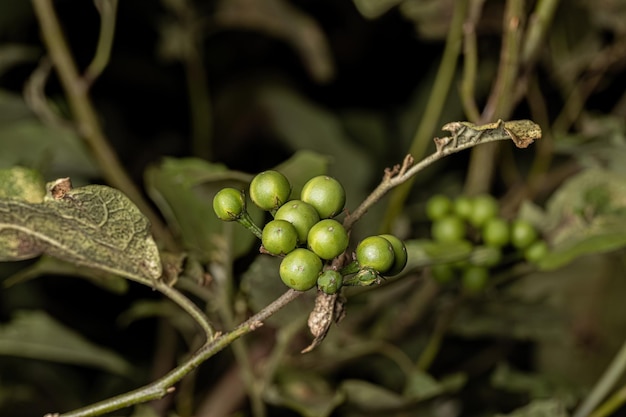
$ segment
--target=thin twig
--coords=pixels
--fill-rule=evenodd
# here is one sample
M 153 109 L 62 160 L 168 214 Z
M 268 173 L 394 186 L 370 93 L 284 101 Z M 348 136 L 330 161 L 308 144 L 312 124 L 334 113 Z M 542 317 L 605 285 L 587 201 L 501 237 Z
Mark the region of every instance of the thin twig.
M 467 19 L 464 24 L 464 29 L 463 50 L 464 54 L 462 82 L 461 81 L 460 95 L 466 116 L 471 122 L 479 122 L 480 114 L 475 98 L 476 75 L 478 63 L 477 42 L 476 28 L 482 12 L 482 8 L 485 0 L 471 0 Z
M 521 48 L 521 35 L 523 27 L 523 0 L 507 0 L 503 25 L 503 38 L 497 77 L 486 105 L 481 116 L 480 122 L 485 123 L 500 118 L 505 119 L 509 117 L 515 104 L 514 90 L 519 68 L 519 56 Z M 495 166 L 495 155 L 498 147 L 494 145 L 476 149 L 472 153 L 464 188 L 466 193 L 475 194 L 487 191 L 491 184 Z
M 264 321 L 289 303 L 303 294 L 303 292 L 289 290 L 280 297 L 230 332 L 220 335 L 209 341 L 185 362 L 160 379 L 140 388 L 70 412 L 59 414 L 48 414 L 44 417 L 91 417 L 100 415 L 141 403 L 162 398 L 175 390 L 174 385 L 190 372 L 196 368 L 202 363 L 228 346 L 234 341 L 262 326 Z
M 105 179 L 109 184 L 125 193 L 149 219 L 152 227 L 152 231 L 156 238 L 168 248 L 172 250 L 176 248 L 176 244 L 160 218 L 144 198 L 142 194 L 126 172 L 109 143 L 102 130 L 98 116 L 88 93 L 88 85 L 80 75 L 65 39 L 51 0 L 33 0 L 34 11 L 38 19 L 43 39 L 66 95 L 79 133 L 90 148 L 93 156 L 102 172 Z
M 109 63 L 115 33 L 116 19 L 118 0 L 95 0 L 94 2 L 100 14 L 100 33 L 98 39 L 98 43 L 94 57 L 92 61 L 85 71 L 84 76 L 85 81 L 90 85 L 99 77 Z
M 458 57 L 461 49 L 463 33 L 463 25 L 469 0 L 457 0 L 454 4 L 453 14 L 441 62 L 420 123 L 414 137 L 408 153 L 417 159 L 421 159 L 427 149 L 429 142 L 438 123 L 456 72 Z M 388 231 L 400 212 L 410 191 L 411 183 L 395 190 L 389 201 L 381 225 L 381 231 Z

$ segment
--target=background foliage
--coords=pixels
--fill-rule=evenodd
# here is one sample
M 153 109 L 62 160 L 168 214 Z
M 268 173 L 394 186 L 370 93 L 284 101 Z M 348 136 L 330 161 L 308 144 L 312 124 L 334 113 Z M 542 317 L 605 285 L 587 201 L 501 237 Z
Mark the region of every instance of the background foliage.
M 168 250 L 189 254 L 177 285 L 203 307 L 218 330 L 227 331 L 283 293 L 275 259 L 258 255 L 258 242 L 240 226 L 220 223 L 211 211 L 212 194 L 225 185 L 245 187 L 252 174 L 278 165 L 298 190 L 309 177 L 329 172 L 347 189 L 347 210 L 354 209 L 380 180 L 384 168 L 400 162 L 409 150 L 418 160 L 434 149 L 431 141 L 445 122 L 530 118 L 542 126 L 544 138 L 528 149 L 486 145 L 446 158 L 419 175 L 411 187 L 382 201 L 359 223 L 352 240 L 387 228 L 408 241 L 410 264 L 404 275 L 376 287 L 348 291 L 347 315 L 314 353 L 299 354 L 310 341 L 305 325 L 314 295 L 303 296 L 269 319 L 265 326 L 215 356 L 177 386 L 176 394 L 114 415 L 153 416 L 299 415 L 310 416 L 405 415 L 451 416 L 514 415 L 589 415 L 579 407 L 607 368 L 622 371 L 618 355 L 626 332 L 623 310 L 624 284 L 626 115 L 626 5 L 618 0 L 537 1 L 309 0 L 122 1 L 113 15 L 106 10 L 117 2 L 60 0 L 53 3 L 74 57 L 86 81 L 104 135 L 174 239 Z M 45 257 L 0 265 L 0 414 L 18 417 L 74 409 L 147 383 L 174 367 L 200 344 L 197 326 L 183 311 L 151 289 L 113 276 Z M 34 2 L 0 2 L 0 169 L 27 166 L 30 185 L 70 176 L 75 186 L 112 182 L 100 153 L 84 141 L 84 132 L 71 123 L 77 114 L 58 75 L 49 69 Z M 472 195 L 488 192 L 499 198 L 503 217 L 523 217 L 538 226 L 552 253 L 538 268 L 516 260 L 501 264 L 484 293 L 468 298 L 455 287 L 435 284 L 428 265 L 455 252 L 426 252 L 420 242 L 430 237 L 423 204 L 432 194 Z M 97 46 L 112 38 L 111 56 L 98 62 Z M 1 177 L 3 191 L 20 178 Z M 424 366 L 424 352 L 434 353 L 430 366 Z M 529 36 L 539 26 L 538 41 Z

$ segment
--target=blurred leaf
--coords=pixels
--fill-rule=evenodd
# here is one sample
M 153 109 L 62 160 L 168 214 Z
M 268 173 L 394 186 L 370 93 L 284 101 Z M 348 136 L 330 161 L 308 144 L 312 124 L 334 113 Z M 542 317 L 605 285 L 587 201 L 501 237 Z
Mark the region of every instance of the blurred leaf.
M 289 290 L 282 281 L 279 275 L 279 270 L 280 258 L 267 255 L 258 255 L 243 275 L 241 279 L 241 289 L 246 295 L 251 310 L 256 313 L 272 302 L 286 291 Z M 315 291 L 309 291 L 307 294 L 290 303 L 267 320 L 273 326 L 279 327 L 284 324 L 300 320 L 304 323 L 313 308 Z
M 435 379 L 430 375 L 418 369 L 414 369 L 411 373 L 408 379 L 404 392 L 404 396 L 412 400 L 423 401 L 440 395 L 445 393 L 457 391 L 466 383 L 467 377 L 463 374 L 455 374 L 445 377 L 439 381 Z
M 405 245 L 407 249 L 408 260 L 405 270 L 407 270 L 443 263 L 449 263 L 458 261 L 468 259 L 472 253 L 473 247 L 471 243 L 466 241 L 454 242 L 438 242 L 427 239 L 417 239 L 413 240 L 406 240 Z
M 257 30 L 287 42 L 298 52 L 305 67 L 313 79 L 320 83 L 326 83 L 334 79 L 335 71 L 333 59 L 325 33 L 317 22 L 285 0 L 222 0 L 218 4 L 214 17 L 218 25 L 230 28 L 239 28 Z
M 5 280 L 3 285 L 9 286 L 25 282 L 26 281 L 43 276 L 50 275 L 71 276 L 85 278 L 100 287 L 117 294 L 122 294 L 126 292 L 128 288 L 128 280 L 117 275 L 98 269 L 80 266 L 59 259 L 44 255 L 37 262 L 22 269 Z
M 132 366 L 122 358 L 110 350 L 98 346 L 86 340 L 80 335 L 52 318 L 42 311 L 17 311 L 10 323 L 0 326 L 0 354 L 10 356 L 51 361 L 90 367 L 121 375 L 130 375 L 132 371 Z
M 551 396 L 555 393 L 553 388 L 545 376 L 538 374 L 523 372 L 512 368 L 507 363 L 499 363 L 491 376 L 491 384 L 496 388 L 512 392 L 524 394 L 528 394 L 531 399 L 540 398 L 546 398 Z
M 603 167 L 611 171 L 626 176 L 626 168 L 623 163 L 626 153 L 626 121 L 621 117 L 610 115 L 589 115 L 585 116 L 581 122 L 581 129 L 577 132 L 557 137 L 555 141 L 555 151 L 575 158 L 584 167 L 597 169 Z
M 562 402 L 556 399 L 549 399 L 545 400 L 537 400 L 533 401 L 528 405 L 513 412 L 508 414 L 497 414 L 497 417 L 506 417 L 504 416 L 513 417 L 565 417 L 569 416 L 565 406 Z
M 34 203 L 42 203 L 45 195 L 45 182 L 42 176 L 38 171 L 19 166 L 15 166 L 7 169 L 0 169 L 0 198 L 12 198 Z
M 228 170 L 223 164 L 213 164 L 197 158 L 165 158 L 161 164 L 149 167 L 145 173 L 147 191 L 167 220 L 169 225 L 180 235 L 186 249 L 190 251 L 200 260 L 205 262 L 211 259 L 219 245 L 217 238 L 224 235 L 226 230 L 232 230 L 233 235 L 232 239 L 234 256 L 238 257 L 248 252 L 256 239 L 248 230 L 237 224 L 229 224 L 218 219 L 213 210 L 212 202 L 215 194 L 221 189 L 228 186 L 246 190 L 252 175 Z M 248 211 L 257 224 L 263 218 L 264 213 L 248 202 Z
M 40 56 L 40 52 L 39 48 L 18 44 L 8 44 L 6 43 L 0 47 L 0 77 L 15 66 L 29 62 L 35 62 Z M 2 26 L 2 20 L 7 15 L 3 15 L 0 19 L 0 26 Z
M 290 408 L 305 417 L 329 417 L 336 407 L 345 401 L 345 394 L 340 390 L 334 390 L 328 383 L 325 378 L 313 373 L 293 369 L 283 370 L 278 375 L 275 383 L 268 387 L 264 393 L 264 398 L 271 404 Z
M 178 306 L 168 299 L 161 300 L 139 300 L 133 303 L 131 307 L 122 313 L 118 318 L 118 324 L 123 327 L 127 327 L 137 321 L 149 318 L 165 318 L 185 337 L 187 341 L 191 341 L 197 335 L 198 329 L 196 323 Z
M 522 340 L 555 340 L 565 337 L 565 332 L 563 328 L 565 324 L 565 317 L 553 308 L 540 302 L 526 302 L 501 295 L 497 298 L 484 300 L 479 303 L 464 306 L 457 314 L 451 325 L 451 331 L 455 334 L 470 338 L 482 338 L 486 337 L 507 338 Z
M 405 18 L 414 22 L 415 28 L 419 35 L 427 39 L 437 40 L 438 39 L 445 39 L 448 31 L 452 14 L 451 11 L 455 7 L 453 0 L 404 0 L 400 6 L 400 10 Z
M 291 195 L 290 199 L 299 199 L 301 190 L 305 183 L 314 176 L 323 175 L 327 173 L 331 158 L 308 150 L 299 150 L 286 161 L 278 165 L 274 169 L 284 174 L 288 179 L 292 187 Z
M 398 409 L 408 404 L 409 400 L 396 393 L 378 385 L 373 384 L 364 380 L 346 379 L 340 384 L 340 389 L 346 393 L 347 397 L 347 402 L 361 410 L 367 411 L 369 413 L 382 413 L 389 410 Z
M 626 178 L 609 171 L 594 169 L 589 169 L 571 178 L 553 194 L 547 204 L 546 225 L 546 238 L 552 247 L 549 255 L 537 265 L 544 270 L 557 268 L 585 254 L 610 251 L 626 246 Z
M 261 89 L 259 100 L 262 108 L 272 120 L 275 133 L 293 150 L 307 149 L 323 155 L 331 156 L 328 174 L 338 179 L 347 191 L 347 199 L 346 206 L 349 210 L 354 208 L 364 199 L 372 178 L 371 162 L 367 154 L 350 140 L 346 135 L 345 130 L 337 117 L 328 111 L 315 105 L 304 97 L 285 87 L 274 85 Z
M 159 417 L 159 413 L 157 411 L 154 406 L 144 404 L 140 404 L 136 406 L 135 405 L 133 412 L 130 417 Z
M 99 172 L 95 163 L 87 151 L 79 137 L 71 130 L 63 128 L 43 125 L 32 114 L 20 96 L 5 92 L 0 89 L 0 136 L 2 140 L 2 151 L 0 155 L 0 168 L 6 168 L 17 165 L 25 166 L 39 170 L 46 177 L 54 178 L 71 176 L 76 180 L 89 177 L 97 177 Z
M 354 3 L 358 11 L 365 17 L 369 19 L 374 19 L 380 16 L 403 1 L 404 0 L 353 0 Z

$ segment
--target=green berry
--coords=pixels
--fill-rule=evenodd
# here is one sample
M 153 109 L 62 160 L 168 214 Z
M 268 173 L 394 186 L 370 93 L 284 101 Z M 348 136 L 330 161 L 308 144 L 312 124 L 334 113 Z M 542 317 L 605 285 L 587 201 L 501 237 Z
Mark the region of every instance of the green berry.
M 428 219 L 432 221 L 438 220 L 446 216 L 452 212 L 453 206 L 452 202 L 450 198 L 442 194 L 438 194 L 433 196 L 429 198 L 426 204 L 426 214 Z
M 317 285 L 320 290 L 327 294 L 333 294 L 337 293 L 343 284 L 343 278 L 341 274 L 334 270 L 330 269 L 322 272 L 319 276 L 317 280 Z
M 357 246 L 356 251 L 356 259 L 361 268 L 369 268 L 383 274 L 390 270 L 394 266 L 395 258 L 394 250 L 392 245 L 386 238 L 379 236 L 369 236 L 361 241 Z
M 385 275 L 391 276 L 399 274 L 403 270 L 407 263 L 408 257 L 406 247 L 403 241 L 395 236 L 390 234 L 379 235 L 389 241 L 392 246 L 394 253 L 394 263 L 390 270 Z
M 473 201 L 470 197 L 464 196 L 458 196 L 453 202 L 453 212 L 462 219 L 467 220 L 469 219 L 473 210 Z
M 531 263 L 537 263 L 544 259 L 548 255 L 549 251 L 548 245 L 545 241 L 541 240 L 537 240 L 529 246 L 524 250 L 524 256 L 527 261 Z
M 510 240 L 510 228 L 507 221 L 499 217 L 495 217 L 487 220 L 482 229 L 482 237 L 483 241 L 486 245 L 498 247 L 502 247 L 508 244 Z
M 498 201 L 493 196 L 485 194 L 477 196 L 473 199 L 472 208 L 468 221 L 475 227 L 480 228 L 490 219 L 498 216 L 499 208 Z
M 511 242 L 513 246 L 519 249 L 524 249 L 528 247 L 537 240 L 538 234 L 536 230 L 533 225 L 529 222 L 525 220 L 521 219 L 517 219 L 512 222 L 511 228 Z
M 446 284 L 452 281 L 455 277 L 457 273 L 452 265 L 448 263 L 443 264 L 436 264 L 431 267 L 431 274 L 433 278 L 437 283 L 442 284 Z
M 301 248 L 297 248 L 285 256 L 280 265 L 279 270 L 279 274 L 284 284 L 293 289 L 299 291 L 305 291 L 313 288 L 316 284 L 323 265 L 321 259 L 314 253 L 307 249 Z
M 252 180 L 250 184 L 250 199 L 260 208 L 268 211 L 277 209 L 285 203 L 288 199 L 291 191 L 291 187 L 289 182 L 285 176 L 279 172 L 270 170 L 257 174 Z
M 295 249 L 297 245 L 297 232 L 294 226 L 286 220 L 272 220 L 265 225 L 262 232 L 262 244 L 265 249 L 268 252 L 274 255 L 280 255 L 289 253 Z
M 234 188 L 223 188 L 215 196 L 213 200 L 213 208 L 218 218 L 224 221 L 234 221 L 239 219 L 246 209 L 246 204 L 243 192 Z
M 469 294 L 476 294 L 482 291 L 486 286 L 488 282 L 489 275 L 489 271 L 486 267 L 474 266 L 470 266 L 464 270 L 461 279 L 461 284 L 464 291 Z
M 432 223 L 431 228 L 431 233 L 432 237 L 435 241 L 447 243 L 460 241 L 464 240 L 466 233 L 466 226 L 463 220 L 459 217 L 455 215 L 449 215 Z
M 311 250 L 321 258 L 327 260 L 332 259 L 344 252 L 347 248 L 349 243 L 349 237 L 344 227 L 338 222 L 332 219 L 324 219 L 312 226 L 307 236 L 308 246 Z
M 320 219 L 317 210 L 312 206 L 300 200 L 291 200 L 279 208 L 275 214 L 275 219 L 285 220 L 291 223 L 297 231 L 299 244 L 306 244 L 308 233 L 313 225 L 315 225 Z
M 317 176 L 306 182 L 301 191 L 301 200 L 313 206 L 318 212 L 320 219 L 331 218 L 340 213 L 343 209 L 345 205 L 346 197 L 345 191 L 340 182 L 333 178 L 328 176 Z

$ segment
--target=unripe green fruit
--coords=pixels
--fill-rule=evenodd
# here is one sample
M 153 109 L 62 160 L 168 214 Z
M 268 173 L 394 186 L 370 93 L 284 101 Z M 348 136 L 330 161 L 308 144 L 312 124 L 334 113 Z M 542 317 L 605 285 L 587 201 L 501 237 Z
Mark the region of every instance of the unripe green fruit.
M 453 202 L 453 208 L 452 210 L 456 215 L 465 220 L 469 219 L 473 210 L 473 201 L 470 197 L 464 196 L 457 196 Z
M 533 225 L 529 222 L 525 220 L 521 219 L 517 219 L 512 222 L 511 228 L 511 242 L 513 246 L 519 249 L 524 249 L 528 247 L 537 240 L 538 234 L 536 230 Z
M 482 291 L 487 285 L 489 276 L 489 272 L 487 268 L 478 266 L 470 266 L 464 270 L 461 279 L 461 284 L 464 291 L 469 294 L 476 294 Z
M 243 192 L 234 188 L 222 188 L 215 196 L 213 200 L 213 208 L 218 218 L 224 221 L 233 221 L 238 220 L 246 209 L 246 204 Z
M 483 241 L 486 245 L 498 247 L 502 247 L 508 244 L 510 240 L 510 228 L 507 221 L 498 217 L 487 219 L 482 229 L 482 235 Z
M 394 250 L 390 242 L 382 236 L 369 236 L 361 241 L 357 246 L 356 251 L 356 260 L 362 268 L 370 268 L 382 274 L 388 272 L 394 265 L 395 259 Z
M 468 220 L 474 227 L 480 228 L 490 219 L 498 216 L 499 208 L 498 201 L 490 195 L 485 194 L 474 197 L 472 204 L 472 210 Z
M 403 241 L 395 236 L 390 234 L 384 234 L 379 236 L 382 237 L 389 241 L 392 246 L 394 253 L 394 263 L 390 269 L 385 275 L 391 276 L 399 274 L 403 270 L 407 263 L 408 257 L 406 247 Z
M 306 182 L 301 191 L 301 200 L 313 206 L 318 212 L 320 219 L 331 218 L 340 213 L 344 209 L 346 198 L 345 190 L 339 181 L 331 177 L 322 175 L 313 178 Z
M 341 274 L 334 270 L 330 269 L 322 272 L 319 276 L 317 280 L 317 285 L 320 290 L 327 294 L 333 294 L 337 293 L 342 286 L 343 282 L 343 278 Z
M 438 220 L 446 216 L 452 212 L 453 206 L 452 202 L 450 198 L 446 196 L 441 194 L 437 194 L 429 198 L 426 204 L 426 214 L 428 219 L 432 221 Z
M 262 232 L 262 244 L 265 249 L 268 252 L 274 255 L 288 254 L 295 249 L 297 245 L 297 232 L 294 226 L 286 220 L 272 220 L 265 225 Z
M 527 261 L 531 263 L 537 263 L 544 259 L 548 255 L 549 251 L 548 245 L 545 241 L 541 240 L 537 240 L 529 246 L 524 250 L 524 256 Z
M 260 173 L 255 176 L 250 183 L 250 199 L 260 208 L 268 211 L 276 209 L 283 205 L 289 198 L 291 191 L 290 183 L 284 175 L 277 171 L 268 170 Z
M 459 217 L 455 215 L 449 215 L 432 223 L 431 228 L 431 233 L 432 237 L 435 241 L 447 243 L 460 241 L 464 240 L 466 233 L 466 226 L 464 221 Z
M 280 265 L 279 270 L 279 274 L 284 284 L 293 289 L 299 291 L 305 291 L 313 288 L 316 284 L 323 265 L 321 259 L 314 253 L 307 249 L 301 248 L 297 248 L 285 256 Z
M 299 244 L 306 244 L 308 233 L 313 225 L 315 225 L 320 219 L 317 210 L 312 206 L 300 200 L 291 200 L 279 208 L 275 214 L 274 218 L 276 219 L 285 220 L 291 223 L 297 231 Z
M 332 259 L 342 253 L 347 249 L 349 242 L 349 237 L 344 227 L 337 221 L 330 219 L 324 219 L 312 226 L 307 236 L 308 246 L 311 250 L 321 258 L 327 260 Z

